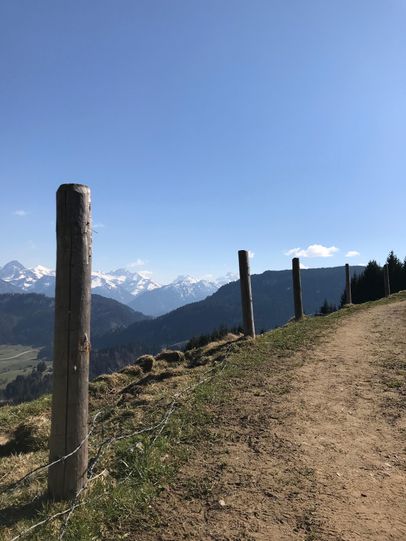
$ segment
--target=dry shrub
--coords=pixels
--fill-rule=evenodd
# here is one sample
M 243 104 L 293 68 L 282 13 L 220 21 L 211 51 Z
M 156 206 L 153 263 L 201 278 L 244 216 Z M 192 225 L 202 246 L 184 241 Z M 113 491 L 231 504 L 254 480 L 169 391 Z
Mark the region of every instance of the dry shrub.
M 184 362 L 185 360 L 185 356 L 184 352 L 176 350 L 163 350 L 163 351 L 159 353 L 156 357 L 157 362 L 158 361 L 165 361 L 168 363 L 177 363 Z
M 27 453 L 41 450 L 47 448 L 50 430 L 50 420 L 45 415 L 33 417 L 21 423 L 16 427 L 9 440 L 2 448 L 2 454 L 5 455 L 15 453 Z
M 145 372 L 151 372 L 154 366 L 155 360 L 154 356 L 148 354 L 140 356 L 136 359 L 135 364 L 140 367 Z

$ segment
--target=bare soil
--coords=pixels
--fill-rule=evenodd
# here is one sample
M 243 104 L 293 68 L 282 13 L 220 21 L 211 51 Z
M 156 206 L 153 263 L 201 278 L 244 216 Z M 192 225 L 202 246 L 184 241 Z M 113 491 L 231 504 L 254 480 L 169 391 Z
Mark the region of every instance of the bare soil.
M 259 541 L 318 540 L 325 541 L 406 540 L 406 393 L 404 384 L 406 365 L 406 301 L 393 304 L 377 306 L 342 319 L 335 330 L 312 350 L 299 353 L 286 361 L 293 367 L 287 383 L 281 373 L 276 374 L 272 363 L 263 363 L 259 372 L 252 371 L 232 387 L 231 407 L 212 412 L 216 422 L 211 429 L 212 437 L 202 443 L 171 485 L 164 490 L 153 505 L 157 523 L 151 530 L 129 534 L 129 539 L 170 541 L 174 540 Z

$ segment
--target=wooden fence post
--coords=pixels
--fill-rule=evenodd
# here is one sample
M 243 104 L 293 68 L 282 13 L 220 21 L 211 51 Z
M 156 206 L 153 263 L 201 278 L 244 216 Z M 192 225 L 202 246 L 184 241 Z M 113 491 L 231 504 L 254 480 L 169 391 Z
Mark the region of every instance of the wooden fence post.
M 295 316 L 295 320 L 298 321 L 302 319 L 304 315 L 303 310 L 302 293 L 301 284 L 300 267 L 300 263 L 299 258 L 292 258 L 292 268 L 293 288 L 294 302 Z
M 91 213 L 90 190 L 87 186 L 76 184 L 65 184 L 60 186 L 57 192 L 57 256 L 55 302 L 55 312 L 52 413 L 50 444 L 50 463 L 72 453 L 72 455 L 49 468 L 48 477 L 48 489 L 50 497 L 55 500 L 73 499 L 87 482 L 88 453 L 87 437 L 88 431 L 88 390 L 90 343 L 91 271 Z
M 389 271 L 388 264 L 385 264 L 383 268 L 384 274 L 384 287 L 385 297 L 388 297 L 390 294 L 390 288 Z
M 245 335 L 255 338 L 255 330 L 252 295 L 251 282 L 249 264 L 249 251 L 241 250 L 238 252 L 239 260 L 240 285 L 241 291 L 242 310 L 244 331 Z
M 345 265 L 346 285 L 346 304 L 348 304 L 348 305 L 352 304 L 352 300 L 351 281 L 350 268 L 349 263 Z

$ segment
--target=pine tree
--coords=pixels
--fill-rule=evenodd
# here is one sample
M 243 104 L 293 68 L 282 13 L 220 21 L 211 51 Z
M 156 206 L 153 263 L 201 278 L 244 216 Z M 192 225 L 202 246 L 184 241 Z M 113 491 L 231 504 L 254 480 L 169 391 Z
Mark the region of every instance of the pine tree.
M 368 263 L 363 272 L 359 275 L 354 275 L 351 280 L 352 296 L 353 303 L 357 304 L 381 298 L 384 296 L 383 269 L 374 259 Z M 394 293 L 402 290 L 406 290 L 406 257 L 403 264 L 398 257 L 391 250 L 385 262 L 388 264 L 391 292 Z M 346 301 L 345 290 L 341 298 L 340 307 L 343 307 Z
M 352 297 L 353 303 L 361 303 L 382 298 L 384 294 L 383 269 L 374 259 L 366 265 L 364 272 L 355 279 L 352 280 Z
M 326 298 L 322 306 L 320 307 L 319 312 L 321 314 L 326 315 L 331 313 L 337 310 L 337 307 L 331 303 L 330 304 Z
M 386 262 L 388 265 L 390 285 L 391 293 L 395 293 L 401 290 L 406 288 L 406 285 L 404 281 L 404 269 L 402 263 L 398 257 L 391 251 L 388 256 Z

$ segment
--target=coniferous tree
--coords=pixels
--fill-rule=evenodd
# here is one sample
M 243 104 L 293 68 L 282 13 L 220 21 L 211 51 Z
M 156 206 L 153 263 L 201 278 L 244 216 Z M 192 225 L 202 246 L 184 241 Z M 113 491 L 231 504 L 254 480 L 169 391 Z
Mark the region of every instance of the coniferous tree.
M 386 262 L 388 264 L 389 276 L 390 285 L 391 293 L 395 293 L 401 290 L 406 288 L 406 285 L 404 281 L 404 270 L 403 265 L 399 258 L 391 251 L 388 256 Z
M 374 259 L 367 264 L 363 273 L 356 279 L 352 281 L 352 297 L 353 303 L 361 303 L 382 298 L 384 294 L 383 269 Z
M 403 286 L 402 288 L 406 290 L 406 256 L 403 263 L 403 273 L 402 282 Z
M 356 304 L 378 299 L 384 297 L 383 269 L 375 260 L 371 260 L 360 275 L 354 275 L 351 280 L 352 296 L 352 301 Z M 406 289 L 406 257 L 403 264 L 392 250 L 385 261 L 388 265 L 391 290 L 392 294 Z M 340 306 L 343 307 L 346 301 L 346 296 L 344 290 L 341 300 Z
M 337 308 L 334 304 L 331 303 L 330 304 L 326 298 L 322 306 L 320 307 L 319 312 L 321 314 L 326 315 L 334 312 L 338 309 Z

